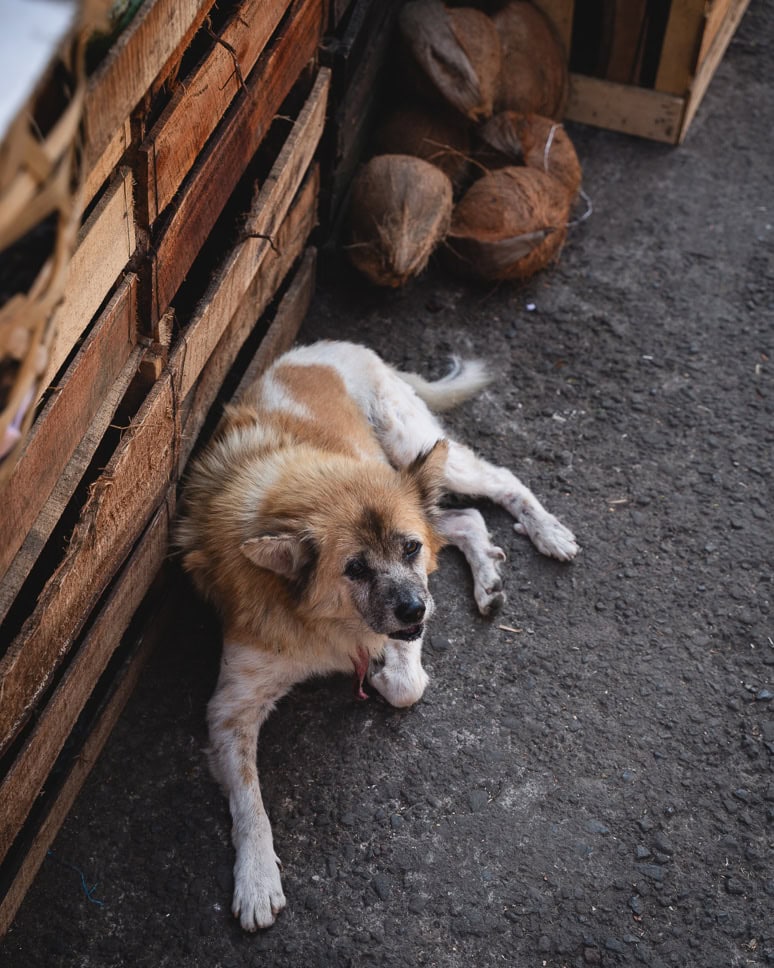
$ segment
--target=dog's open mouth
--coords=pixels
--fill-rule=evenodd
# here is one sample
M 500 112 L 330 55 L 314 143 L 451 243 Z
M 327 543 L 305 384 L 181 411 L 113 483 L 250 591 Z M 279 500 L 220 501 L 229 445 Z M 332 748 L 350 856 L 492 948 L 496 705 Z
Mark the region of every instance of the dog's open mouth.
M 424 624 L 420 622 L 420 624 L 396 631 L 389 634 L 389 638 L 404 641 L 412 641 L 420 637 L 424 630 Z

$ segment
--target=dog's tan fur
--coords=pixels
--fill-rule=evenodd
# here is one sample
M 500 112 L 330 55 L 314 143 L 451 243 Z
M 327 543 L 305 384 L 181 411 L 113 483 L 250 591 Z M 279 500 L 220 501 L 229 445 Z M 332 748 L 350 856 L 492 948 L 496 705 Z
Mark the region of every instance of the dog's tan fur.
M 498 569 L 504 553 L 492 545 L 481 514 L 475 509 L 440 511 L 437 503 L 443 490 L 487 496 L 505 506 L 541 551 L 568 560 L 577 550 L 573 537 L 511 472 L 484 462 L 464 446 L 448 439 L 423 400 L 441 409 L 477 392 L 487 381 L 482 367 L 470 363 L 457 374 L 431 384 L 413 374 L 399 374 L 366 348 L 344 343 L 322 343 L 287 353 L 239 402 L 228 408 L 215 441 L 193 467 L 186 489 L 186 511 L 177 531 L 184 563 L 200 591 L 217 605 L 223 620 L 224 644 L 219 682 L 208 709 L 211 767 L 230 798 L 236 855 L 233 911 L 247 930 L 268 926 L 285 903 L 256 770 L 256 745 L 259 728 L 278 700 L 295 683 L 313 674 L 354 671 L 360 697 L 364 678 L 392 705 L 408 706 L 420 699 L 428 680 L 421 664 L 422 631 L 434 608 L 427 583 L 443 543 L 461 548 L 473 571 L 475 599 L 482 613 L 487 615 L 504 601 Z

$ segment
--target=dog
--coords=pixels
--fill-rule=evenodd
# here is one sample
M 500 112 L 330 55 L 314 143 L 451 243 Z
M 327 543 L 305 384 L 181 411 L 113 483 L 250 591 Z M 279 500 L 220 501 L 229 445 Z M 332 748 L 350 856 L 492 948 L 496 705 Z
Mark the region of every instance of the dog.
M 459 362 L 448 376 L 434 382 L 394 369 L 367 347 L 339 341 L 325 341 L 293 349 L 281 356 L 241 398 L 227 407 L 213 442 L 193 465 L 187 480 L 177 538 L 184 566 L 201 593 L 215 604 L 221 616 L 224 636 L 219 678 L 207 711 L 211 769 L 229 799 L 235 852 L 233 912 L 247 932 L 269 927 L 286 904 L 269 820 L 262 801 L 256 763 L 258 731 L 278 701 L 295 684 L 314 675 L 353 672 L 357 697 L 366 698 L 365 681 L 392 706 L 409 707 L 420 699 L 429 680 L 421 664 L 422 636 L 435 607 L 427 584 L 443 544 L 459 547 L 471 567 L 478 610 L 488 616 L 505 602 L 499 569 L 505 553 L 493 544 L 478 509 L 443 509 L 438 502 L 445 493 L 483 497 L 503 505 L 516 520 L 515 530 L 528 536 L 542 553 L 566 561 L 577 554 L 576 539 L 509 470 L 492 465 L 446 435 L 434 412 L 443 412 L 479 392 L 491 379 L 481 361 Z

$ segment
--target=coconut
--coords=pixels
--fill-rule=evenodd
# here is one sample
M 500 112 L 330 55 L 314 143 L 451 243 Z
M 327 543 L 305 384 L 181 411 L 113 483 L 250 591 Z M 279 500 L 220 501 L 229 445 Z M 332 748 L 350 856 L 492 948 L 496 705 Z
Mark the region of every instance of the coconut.
M 457 188 L 464 182 L 469 167 L 470 143 L 468 122 L 455 112 L 448 110 L 435 110 L 419 105 L 411 107 L 407 106 L 395 110 L 379 125 L 374 140 L 377 154 L 403 154 L 418 157 L 430 162 L 443 171 Z
M 510 109 L 523 113 L 533 113 L 552 118 L 561 118 L 565 109 L 568 90 L 568 78 L 565 53 L 552 23 L 538 8 L 523 0 L 513 0 L 492 17 L 499 34 L 502 52 L 502 65 L 499 90 L 496 106 L 498 110 Z
M 547 265 L 558 253 L 565 239 L 570 207 L 568 192 L 556 179 L 537 169 L 511 166 L 490 172 L 474 183 L 456 206 L 447 238 L 449 252 L 455 264 L 467 274 L 486 281 L 527 278 Z
M 562 125 L 550 119 L 537 115 L 524 115 L 511 111 L 505 111 L 493 116 L 480 128 L 478 133 L 488 151 L 482 152 L 482 160 L 486 160 L 490 167 L 500 167 L 520 162 L 528 166 L 548 173 L 565 185 L 573 201 L 577 195 L 582 181 L 582 170 L 572 142 Z
M 498 32 L 492 20 L 481 11 L 466 7 L 449 9 L 439 0 L 411 0 L 400 9 L 399 22 L 402 36 L 412 58 L 446 102 L 475 122 L 491 115 L 499 83 L 501 56 Z
M 389 154 L 374 157 L 359 171 L 353 182 L 350 206 L 347 253 L 353 265 L 376 284 L 397 288 L 424 270 L 431 254 L 448 230 L 452 208 L 452 185 L 446 174 L 425 160 L 405 155 Z

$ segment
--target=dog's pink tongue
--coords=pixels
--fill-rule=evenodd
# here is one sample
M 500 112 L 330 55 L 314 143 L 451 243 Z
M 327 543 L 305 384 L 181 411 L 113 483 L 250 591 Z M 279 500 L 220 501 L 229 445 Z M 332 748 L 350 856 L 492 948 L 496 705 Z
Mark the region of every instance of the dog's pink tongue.
M 352 661 L 355 671 L 354 695 L 357 700 L 367 700 L 368 696 L 363 689 L 363 683 L 369 666 L 370 658 L 365 649 L 359 645 L 358 650 L 357 657 L 352 657 Z

